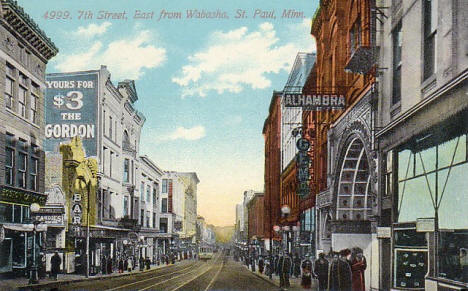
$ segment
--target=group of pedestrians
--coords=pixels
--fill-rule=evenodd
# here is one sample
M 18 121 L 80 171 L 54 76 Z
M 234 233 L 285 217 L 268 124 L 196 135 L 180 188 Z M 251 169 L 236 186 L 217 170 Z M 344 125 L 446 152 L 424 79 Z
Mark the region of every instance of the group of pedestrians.
M 352 250 L 348 249 L 344 249 L 339 252 L 330 252 L 328 256 L 321 252 L 318 257 L 314 262 L 307 253 L 302 259 L 297 253 L 292 256 L 288 252 L 283 252 L 271 258 L 271 265 L 269 256 L 256 256 L 254 251 L 250 254 L 246 253 L 233 255 L 236 261 L 242 260 L 248 268 L 255 272 L 258 265 L 258 272 L 269 276 L 271 274 L 279 277 L 280 283 L 280 288 L 286 288 L 290 287 L 290 277 L 301 278 L 301 286 L 305 289 L 310 289 L 312 285 L 312 281 L 316 280 L 319 290 L 334 291 L 365 291 L 365 283 L 364 272 L 367 267 L 367 263 L 361 248 L 353 248 Z
M 352 250 L 348 249 L 344 249 L 337 253 L 331 253 L 328 260 L 322 252 L 314 265 L 314 274 L 319 282 L 319 290 L 340 291 L 365 291 L 365 283 L 364 272 L 367 267 L 367 263 L 362 251 L 360 248 L 353 248 Z

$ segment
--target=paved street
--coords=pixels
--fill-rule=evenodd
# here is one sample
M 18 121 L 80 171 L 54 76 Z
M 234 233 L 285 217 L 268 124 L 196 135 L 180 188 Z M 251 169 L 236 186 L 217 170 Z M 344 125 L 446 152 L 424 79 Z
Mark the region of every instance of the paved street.
M 48 285 L 47 288 L 36 288 L 32 290 L 103 290 L 107 291 L 122 290 L 165 290 L 169 291 L 184 290 L 277 290 L 277 287 L 263 279 L 253 274 L 242 265 L 233 261 L 233 260 L 220 254 L 208 262 L 196 261 L 171 266 L 144 273 L 137 272 L 133 275 L 119 277 L 105 278 L 99 280 L 85 281 L 67 284 Z

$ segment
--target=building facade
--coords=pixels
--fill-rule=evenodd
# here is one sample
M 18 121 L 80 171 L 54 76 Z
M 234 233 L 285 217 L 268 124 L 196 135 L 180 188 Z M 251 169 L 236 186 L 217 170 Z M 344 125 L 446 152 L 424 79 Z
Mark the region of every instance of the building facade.
M 368 263 L 365 275 L 371 287 L 378 283 L 378 274 L 369 272 L 378 265 L 377 256 L 372 251 L 378 249 L 372 242 L 376 242 L 377 180 L 377 158 L 373 136 L 375 128 L 375 67 L 374 55 L 375 39 L 375 18 L 371 17 L 371 11 L 375 11 L 373 1 L 364 0 L 354 1 L 331 1 L 322 1 L 312 23 L 312 32 L 317 44 L 317 61 L 307 85 L 308 92 L 323 94 L 344 94 L 346 98 L 346 110 L 327 110 L 312 112 L 304 115 L 306 129 L 314 139 L 313 158 L 315 171 L 315 181 L 314 185 L 317 197 L 317 248 L 319 252 L 337 251 L 347 248 L 362 248 Z
M 1 252 L 3 258 L 0 267 L 0 273 L 17 271 L 23 274 L 31 260 L 34 247 L 38 254 L 46 245 L 44 233 L 47 228 L 47 223 L 41 223 L 37 244 L 33 245 L 33 231 L 29 209 L 31 203 L 38 203 L 44 207 L 46 200 L 44 178 L 45 160 L 43 143 L 44 135 L 44 106 L 45 72 L 48 61 L 57 54 L 58 50 L 53 43 L 15 1 L 2 0 L 0 12 L 0 74 L 2 74 L 3 100 L 1 104 L 0 117 L 0 227 L 2 234 L 0 241 Z
M 264 122 L 263 133 L 265 144 L 265 159 L 264 182 L 264 206 L 265 212 L 264 217 L 265 245 L 265 249 L 269 250 L 273 250 L 273 239 L 278 236 L 273 230 L 274 225 L 279 225 L 280 213 L 280 199 L 281 151 L 281 101 L 282 91 L 274 91 L 270 103 L 268 116 Z
M 382 1 L 382 6 L 388 6 L 378 24 L 380 53 L 380 67 L 389 67 L 379 77 L 379 108 L 377 140 L 380 160 L 379 178 L 380 184 L 380 223 L 382 234 L 379 243 L 382 260 L 380 266 L 380 289 L 461 290 L 468 288 L 468 278 L 466 274 L 466 263 L 468 242 L 466 213 L 467 171 L 468 77 L 468 36 L 467 27 L 468 3 L 464 1 L 437 1 L 421 0 L 410 3 L 406 1 Z
M 256 192 L 247 205 L 248 217 L 248 237 L 250 245 L 255 246 L 258 250 L 257 254 L 261 254 L 264 249 L 263 237 L 264 233 L 264 194 L 262 193 Z

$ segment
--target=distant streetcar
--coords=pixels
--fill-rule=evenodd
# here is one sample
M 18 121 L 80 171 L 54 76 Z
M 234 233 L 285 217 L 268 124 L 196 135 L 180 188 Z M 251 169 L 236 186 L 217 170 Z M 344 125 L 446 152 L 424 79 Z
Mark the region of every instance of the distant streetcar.
M 199 259 L 205 261 L 212 259 L 213 255 L 213 248 L 209 246 L 201 246 L 199 250 Z

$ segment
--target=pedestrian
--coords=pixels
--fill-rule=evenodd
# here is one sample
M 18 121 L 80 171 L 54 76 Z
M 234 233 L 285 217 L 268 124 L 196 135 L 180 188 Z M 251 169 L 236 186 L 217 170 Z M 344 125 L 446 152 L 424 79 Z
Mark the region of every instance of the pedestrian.
M 55 280 L 57 280 L 58 274 L 60 270 L 61 261 L 61 257 L 59 255 L 57 250 L 51 258 L 51 277 Z
M 264 270 L 264 261 L 263 257 L 260 257 L 259 260 L 258 265 L 259 273 L 262 274 Z
M 145 261 L 146 266 L 146 270 L 150 270 L 150 263 L 151 263 L 149 258 L 147 257 Z
M 320 252 L 319 257 L 315 262 L 314 267 L 314 276 L 318 279 L 319 283 L 319 289 L 320 291 L 329 289 L 328 288 L 328 279 L 329 265 L 329 261 L 325 258 L 325 254 Z
M 44 279 L 46 276 L 46 258 L 44 253 L 42 252 L 40 252 L 38 259 L 39 265 L 38 272 L 38 276 L 40 279 Z
M 128 270 L 128 258 L 125 258 L 123 259 L 124 263 L 123 269 L 126 270 Z
M 107 268 L 107 261 L 105 256 L 104 256 L 101 261 L 101 271 L 103 275 L 106 274 Z
M 250 260 L 251 268 L 252 272 L 255 272 L 256 268 L 255 269 L 256 265 L 255 255 L 252 253 Z
M 139 270 L 142 271 L 144 270 L 144 260 L 142 256 L 143 255 L 140 255 L 139 264 Z
M 308 289 L 311 288 L 312 276 L 312 263 L 310 259 L 308 253 L 305 258 L 301 265 L 302 270 L 301 285 L 304 289 Z
M 280 288 L 286 288 L 290 287 L 289 277 L 290 271 L 292 265 L 291 260 L 288 254 L 287 253 L 285 254 L 280 256 L 278 264 L 280 276 Z
M 274 259 L 273 266 L 274 274 L 278 276 L 279 276 L 279 266 L 278 268 L 279 260 L 279 255 L 277 254 Z
M 165 256 L 166 265 L 169 265 L 169 257 L 170 256 L 166 255 Z
M 301 273 L 301 259 L 299 257 L 298 253 L 295 253 L 293 261 L 293 274 L 296 278 L 300 278 L 299 277 Z
M 171 263 L 174 264 L 176 263 L 176 258 L 174 254 L 171 255 L 172 261 Z
M 118 271 L 119 273 L 123 273 L 124 267 L 124 261 L 122 257 L 121 256 L 118 262 Z
M 113 264 L 112 259 L 110 256 L 107 261 L 107 272 L 108 274 L 112 274 L 113 272 Z
M 367 266 L 366 260 L 363 254 L 362 249 L 358 248 L 354 248 L 353 251 L 353 255 L 351 260 L 352 282 L 352 290 L 355 291 L 365 291 L 365 283 L 364 272 Z
M 133 268 L 133 262 L 131 257 L 130 256 L 127 260 L 127 268 L 128 272 L 131 272 Z
M 329 271 L 329 283 L 328 285 L 329 291 L 352 291 L 352 277 L 351 268 L 348 259 L 351 253 L 350 249 L 345 249 L 340 251 L 338 258 L 334 258 L 331 264 Z

